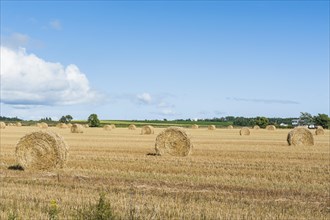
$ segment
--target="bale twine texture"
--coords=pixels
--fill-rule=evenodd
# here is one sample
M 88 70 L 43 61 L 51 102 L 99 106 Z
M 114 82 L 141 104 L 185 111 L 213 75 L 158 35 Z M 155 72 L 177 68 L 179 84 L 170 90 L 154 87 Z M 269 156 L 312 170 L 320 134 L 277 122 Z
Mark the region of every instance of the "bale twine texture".
M 243 135 L 250 135 L 250 131 L 248 127 L 244 127 L 242 129 L 241 127 L 239 134 L 240 132 L 241 137 Z
M 80 124 L 73 124 L 71 127 L 71 133 L 83 133 L 83 126 Z
M 141 135 L 145 135 L 154 134 L 154 128 L 152 126 L 148 125 L 147 126 L 143 126 L 141 130 Z
M 155 146 L 156 154 L 161 155 L 168 154 L 174 156 L 187 156 L 192 152 L 193 146 L 190 139 L 187 134 L 182 128 L 174 127 L 169 127 L 163 131 L 157 136 Z
M 30 169 L 45 170 L 55 168 L 63 168 L 66 162 L 68 155 L 68 150 L 69 148 L 63 138 L 56 133 L 51 131 L 36 131 L 28 134 L 22 137 L 18 142 L 16 146 L 16 151 L 15 151 L 17 163 L 24 169 Z
M 288 133 L 287 140 L 287 141 L 289 145 L 298 146 L 313 146 L 314 144 L 314 139 L 312 134 L 307 128 L 303 127 L 296 127 Z

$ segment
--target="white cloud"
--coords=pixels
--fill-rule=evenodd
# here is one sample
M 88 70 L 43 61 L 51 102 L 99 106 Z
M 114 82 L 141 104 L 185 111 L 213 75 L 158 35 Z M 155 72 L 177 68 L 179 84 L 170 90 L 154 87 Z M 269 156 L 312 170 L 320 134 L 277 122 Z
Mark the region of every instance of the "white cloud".
M 56 30 L 61 30 L 62 28 L 61 22 L 58 20 L 53 20 L 49 22 L 50 27 Z
M 143 94 L 138 94 L 136 97 L 139 103 L 142 104 L 151 104 L 152 102 L 152 98 L 150 94 L 148 93 L 141 93 Z
M 77 66 L 72 64 L 65 67 L 58 63 L 47 62 L 33 54 L 29 54 L 23 49 L 15 50 L 2 46 L 1 47 L 1 102 L 6 104 L 15 105 L 21 108 L 23 106 L 46 105 L 68 105 L 91 102 L 99 97 L 97 93 L 91 90 L 88 80 L 85 75 L 81 72 Z
M 19 33 L 13 33 L 9 36 L 1 36 L 1 41 L 2 44 L 8 46 L 6 47 L 17 48 L 19 46 L 26 46 L 28 45 L 30 41 L 30 37 L 27 35 Z

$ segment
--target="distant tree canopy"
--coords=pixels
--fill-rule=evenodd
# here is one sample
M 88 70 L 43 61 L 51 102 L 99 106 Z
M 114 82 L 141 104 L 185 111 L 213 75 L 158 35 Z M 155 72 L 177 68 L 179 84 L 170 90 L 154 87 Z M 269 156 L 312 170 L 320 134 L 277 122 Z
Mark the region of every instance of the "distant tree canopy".
M 38 121 L 43 122 L 51 122 L 52 120 L 50 116 L 49 118 L 47 117 L 43 118 L 42 118 Z
M 63 123 L 67 123 L 72 122 L 70 121 L 74 118 L 70 115 L 65 115 L 67 116 L 62 116 L 59 121 L 59 122 Z
M 100 122 L 98 118 L 97 114 L 91 114 L 88 118 L 88 123 L 90 127 L 98 127 L 100 126 Z
M 269 126 L 269 119 L 265 117 L 256 117 L 254 120 L 254 124 L 259 126 L 261 128 L 265 128 L 268 124 Z
M 0 116 L 0 121 L 24 121 L 22 119 L 15 117 L 10 117 Z
M 314 123 L 317 125 L 319 125 L 323 127 L 324 128 L 328 129 L 330 126 L 330 119 L 328 115 L 324 114 L 318 114 L 318 116 L 314 116 L 313 119 Z

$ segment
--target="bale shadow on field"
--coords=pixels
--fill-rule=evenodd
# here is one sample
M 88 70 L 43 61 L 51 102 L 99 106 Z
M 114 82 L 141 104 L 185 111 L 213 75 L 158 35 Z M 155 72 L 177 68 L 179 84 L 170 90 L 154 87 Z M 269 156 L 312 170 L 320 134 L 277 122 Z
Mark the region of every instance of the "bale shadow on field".
M 22 166 L 18 165 L 12 165 L 7 168 L 10 170 L 15 170 L 24 171 L 24 168 Z
M 148 153 L 145 155 L 150 156 L 162 156 L 160 154 L 154 153 Z

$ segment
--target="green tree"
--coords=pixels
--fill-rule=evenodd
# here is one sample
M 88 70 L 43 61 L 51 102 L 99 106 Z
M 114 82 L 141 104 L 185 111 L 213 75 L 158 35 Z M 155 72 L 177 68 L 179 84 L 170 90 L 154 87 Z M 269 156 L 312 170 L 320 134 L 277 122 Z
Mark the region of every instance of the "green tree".
M 59 122 L 63 123 L 67 123 L 67 118 L 64 116 L 62 116 L 59 121 Z
M 316 125 L 319 125 L 323 127 L 324 128 L 328 129 L 330 125 L 330 119 L 328 115 L 326 114 L 318 114 L 318 116 L 314 116 L 313 120 Z
M 269 119 L 265 117 L 257 117 L 254 119 L 255 125 L 257 125 L 261 128 L 265 128 L 269 123 Z
M 88 118 L 88 123 L 90 127 L 98 127 L 100 126 L 100 122 L 98 118 L 97 114 L 91 114 Z
M 313 118 L 311 114 L 306 112 L 301 112 L 301 114 L 299 118 L 300 120 L 301 125 L 307 125 L 312 123 L 313 122 Z
M 65 117 L 68 122 L 72 122 L 70 121 L 74 118 L 70 115 L 66 115 Z

